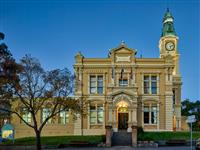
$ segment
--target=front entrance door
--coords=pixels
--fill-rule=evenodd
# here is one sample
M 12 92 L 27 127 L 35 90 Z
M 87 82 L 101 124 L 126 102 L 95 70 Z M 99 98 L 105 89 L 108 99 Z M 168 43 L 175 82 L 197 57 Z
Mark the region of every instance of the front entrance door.
M 118 129 L 122 129 L 121 130 L 129 128 L 128 127 L 128 113 L 118 113 Z

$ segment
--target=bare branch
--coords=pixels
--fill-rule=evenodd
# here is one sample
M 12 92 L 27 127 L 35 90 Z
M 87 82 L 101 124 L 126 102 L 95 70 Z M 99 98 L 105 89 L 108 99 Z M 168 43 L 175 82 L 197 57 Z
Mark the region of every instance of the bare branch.
M 10 113 L 15 114 L 27 125 L 32 128 L 34 128 L 34 126 L 25 121 L 21 116 L 21 114 L 16 111 L 13 111 L 8 109 L 2 108 L 0 108 L 0 110 L 5 111 Z

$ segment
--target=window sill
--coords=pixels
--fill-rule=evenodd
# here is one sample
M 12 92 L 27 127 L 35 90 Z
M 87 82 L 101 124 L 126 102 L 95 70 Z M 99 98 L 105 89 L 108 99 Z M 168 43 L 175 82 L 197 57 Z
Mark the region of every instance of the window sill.
M 160 94 L 144 94 L 142 95 L 149 96 L 158 96 Z
M 100 96 L 98 95 L 102 96 L 105 94 L 103 93 L 100 94 L 96 93 L 88 93 L 89 95 L 96 96 Z
M 90 126 L 99 126 L 103 125 L 103 123 L 101 124 L 90 124 Z
M 158 124 L 145 124 L 144 122 L 144 125 L 148 125 L 155 126 Z

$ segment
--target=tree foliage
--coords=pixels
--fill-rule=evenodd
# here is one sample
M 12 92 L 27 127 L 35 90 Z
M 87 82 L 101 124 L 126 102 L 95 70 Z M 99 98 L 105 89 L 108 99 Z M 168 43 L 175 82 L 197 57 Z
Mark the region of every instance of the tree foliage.
M 50 71 L 45 71 L 42 67 L 38 59 L 35 58 L 30 55 L 25 55 L 20 61 L 20 65 L 22 66 L 22 70 L 19 74 L 19 84 L 14 87 L 13 93 L 15 97 L 12 100 L 12 109 L 8 109 L 4 108 L 3 110 L 17 115 L 26 125 L 30 127 L 34 130 L 36 135 L 37 149 L 40 150 L 41 146 L 40 135 L 43 128 L 48 121 L 52 118 L 58 115 L 60 112 L 69 110 L 76 113 L 80 112 L 80 108 L 79 101 L 75 99 L 68 97 L 72 90 L 72 79 L 73 77 L 70 72 L 67 68 L 61 70 L 57 69 Z M 50 112 L 47 117 L 43 120 L 37 118 L 37 114 L 44 108 L 49 108 Z M 31 113 L 32 122 L 31 123 L 26 120 L 21 116 L 22 112 L 21 111 L 23 108 L 27 111 L 22 113 Z
M 9 108 L 10 106 L 10 101 L 7 99 L 10 99 L 13 95 L 14 86 L 15 87 L 20 87 L 18 86 L 19 80 L 19 76 L 17 75 L 21 70 L 21 69 L 20 65 L 17 64 L 12 56 L 11 52 L 8 50 L 8 46 L 5 43 L 1 42 L 0 45 L 0 108 Z M 4 40 L 5 35 L 4 34 L 0 32 L 0 41 Z M 0 111 L 1 115 L 0 116 L 2 116 L 4 117 L 7 113 Z
M 186 116 L 195 115 L 196 119 L 196 121 L 197 122 L 193 123 L 193 129 L 199 131 L 200 131 L 200 101 L 198 100 L 194 102 L 193 102 L 188 99 L 187 99 L 183 101 L 182 102 L 182 110 L 181 112 L 183 116 Z

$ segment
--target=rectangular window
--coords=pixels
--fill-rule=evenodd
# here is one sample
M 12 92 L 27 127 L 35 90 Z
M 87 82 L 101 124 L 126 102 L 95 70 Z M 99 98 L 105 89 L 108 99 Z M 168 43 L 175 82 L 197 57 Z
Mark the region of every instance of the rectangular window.
M 144 122 L 145 124 L 149 124 L 149 116 L 150 118 L 149 113 L 149 107 L 144 107 Z
M 49 108 L 43 108 L 42 111 L 42 121 L 43 123 L 48 116 L 49 118 L 49 116 L 51 113 L 51 109 Z M 47 122 L 47 123 L 51 123 L 51 117 Z
M 90 106 L 90 124 L 102 124 L 103 123 L 104 115 L 103 106 Z
M 90 94 L 103 94 L 103 76 L 102 75 L 96 76 L 92 75 L 91 77 L 90 75 Z
M 91 94 L 96 93 L 96 76 L 90 76 L 90 92 Z
M 151 110 L 151 122 L 152 124 L 156 124 L 157 122 L 157 107 L 152 107 Z
M 151 94 L 157 94 L 157 76 L 151 76 Z
M 145 106 L 144 109 L 144 124 L 157 124 L 157 107 L 156 106 L 148 107 L 150 106 Z
M 96 107 L 94 106 L 90 106 L 90 124 L 95 124 L 96 122 L 97 115 L 96 114 Z
M 155 75 L 145 75 L 144 78 L 144 94 L 157 94 L 157 76 Z
M 24 119 L 27 123 L 31 123 L 31 114 L 28 110 L 27 108 L 22 108 L 22 113 L 21 111 L 22 115 L 23 121 Z
M 128 80 L 126 79 L 119 79 L 119 86 L 128 86 Z
M 97 106 L 97 122 L 98 124 L 102 124 L 103 122 L 103 107 L 101 106 Z
M 144 76 L 144 94 L 149 94 L 150 93 L 149 88 L 150 87 L 149 84 L 149 76 Z
M 69 122 L 69 112 L 67 111 L 63 111 L 59 113 L 59 123 L 61 124 L 65 124 Z
M 97 82 L 97 93 L 99 94 L 103 94 L 103 76 L 98 76 L 97 79 L 98 77 Z

